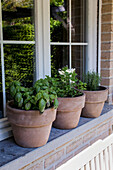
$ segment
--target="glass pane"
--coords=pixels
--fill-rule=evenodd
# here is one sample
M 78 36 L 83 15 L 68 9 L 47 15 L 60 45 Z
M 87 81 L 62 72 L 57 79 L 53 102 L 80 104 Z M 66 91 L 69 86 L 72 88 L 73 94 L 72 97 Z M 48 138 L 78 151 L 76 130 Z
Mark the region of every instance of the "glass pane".
M 85 37 L 86 33 L 86 0 L 72 0 L 72 6 L 71 13 L 72 17 L 71 18 L 72 22 L 71 27 L 72 42 L 86 42 L 86 35 Z
M 3 96 L 2 83 L 2 72 L 1 59 L 1 46 L 0 48 L 0 118 L 3 118 Z
M 78 75 L 78 78 L 82 78 L 82 76 L 85 70 L 85 53 L 86 47 L 84 46 L 72 46 L 72 68 L 75 68 Z
M 53 42 L 69 42 L 69 0 L 50 0 L 50 16 L 51 16 L 50 20 L 50 24 L 51 40 Z
M 31 45 L 4 45 L 4 52 L 5 58 L 4 56 L 5 64 L 5 75 L 6 87 L 7 99 L 9 98 L 8 95 L 8 87 L 10 82 L 14 80 L 18 80 L 18 81 L 22 82 L 22 84 L 28 87 L 32 86 L 33 82 L 33 69 L 35 65 L 34 60 L 34 45 L 30 44 Z
M 33 9 L 34 5 L 33 0 L 18 0 L 20 1 L 14 0 L 3 0 L 2 5 L 3 22 L 3 26 L 4 40 L 11 40 L 30 41 L 34 41 L 34 20 Z
M 64 46 L 60 45 L 62 46 L 51 46 L 51 73 L 53 77 L 56 73 L 57 74 L 58 69 L 64 67 L 65 66 L 69 66 L 69 46 Z

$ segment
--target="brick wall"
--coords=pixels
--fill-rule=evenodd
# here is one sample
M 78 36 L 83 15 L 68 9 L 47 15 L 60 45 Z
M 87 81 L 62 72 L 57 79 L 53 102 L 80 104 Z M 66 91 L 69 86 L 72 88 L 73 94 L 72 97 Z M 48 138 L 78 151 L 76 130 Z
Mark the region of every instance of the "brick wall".
M 113 121 L 113 117 L 109 118 L 97 124 L 94 123 L 96 125 L 93 127 L 87 127 L 85 132 L 75 137 L 73 135 L 73 139 L 69 139 L 71 140 L 65 143 L 60 146 L 56 147 L 51 151 L 47 153 L 47 154 L 40 158 L 30 163 L 21 169 L 22 170 L 54 170 L 61 165 L 83 150 L 92 144 L 99 139 L 103 139 L 109 135 L 111 133 L 112 129 Z M 93 124 L 93 120 L 92 123 Z M 98 123 L 98 120 L 97 121 Z
M 101 50 L 101 70 L 102 82 L 101 84 L 105 86 L 109 89 L 108 102 L 111 103 L 112 103 L 113 87 L 113 0 L 102 0 L 102 32 L 101 39 L 102 37 Z

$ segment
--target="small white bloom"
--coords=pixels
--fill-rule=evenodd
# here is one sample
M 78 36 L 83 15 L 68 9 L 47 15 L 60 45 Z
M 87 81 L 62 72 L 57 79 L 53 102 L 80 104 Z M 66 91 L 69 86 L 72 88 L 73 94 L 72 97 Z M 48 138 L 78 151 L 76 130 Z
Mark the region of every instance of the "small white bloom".
M 59 71 L 60 76 L 61 75 L 64 75 L 65 74 L 64 71 Z
M 75 70 L 75 68 L 71 68 L 73 69 L 67 69 L 66 72 L 69 73 L 69 74 L 74 72 Z
M 75 68 L 72 68 L 71 70 L 72 74 L 75 70 Z
M 67 73 L 71 73 L 71 70 L 69 69 L 66 70 Z

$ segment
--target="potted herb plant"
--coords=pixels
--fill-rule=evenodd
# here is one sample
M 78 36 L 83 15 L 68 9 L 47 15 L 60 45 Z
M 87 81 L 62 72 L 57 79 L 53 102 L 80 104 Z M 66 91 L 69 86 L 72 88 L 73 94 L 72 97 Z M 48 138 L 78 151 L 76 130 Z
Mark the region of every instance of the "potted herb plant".
M 58 98 L 59 106 L 58 106 L 56 119 L 53 123 L 53 125 L 55 128 L 66 129 L 70 129 L 75 128 L 78 124 L 80 117 L 83 106 L 84 108 L 85 100 L 85 95 L 80 90 L 85 90 L 85 88 L 86 84 L 77 79 L 77 73 L 75 73 L 75 69 L 69 69 L 66 67 L 65 67 L 61 70 L 59 70 L 59 74 L 56 79 L 57 79 L 56 86 L 56 92 L 58 96 Z M 79 90 L 77 90 L 78 88 Z
M 57 95 L 53 88 L 52 88 L 47 80 L 47 78 L 38 80 L 35 84 L 34 87 L 28 88 L 23 87 L 20 82 L 15 81 L 11 83 L 10 89 L 10 93 L 12 97 L 13 100 L 8 102 L 7 105 L 7 114 L 9 121 L 11 124 L 15 140 L 18 145 L 25 147 L 39 147 L 46 144 L 48 140 L 52 124 L 56 117 L 56 109 L 58 106 Z
M 87 72 L 87 74 L 85 74 L 83 78 L 84 78 L 84 82 L 87 83 L 87 90 L 83 92 L 86 94 L 85 106 L 82 111 L 82 116 L 87 117 L 94 118 L 99 117 L 102 111 L 104 104 L 107 99 L 108 91 L 108 89 L 102 86 L 99 86 L 99 85 L 101 81 L 101 79 L 98 73 L 92 72 Z

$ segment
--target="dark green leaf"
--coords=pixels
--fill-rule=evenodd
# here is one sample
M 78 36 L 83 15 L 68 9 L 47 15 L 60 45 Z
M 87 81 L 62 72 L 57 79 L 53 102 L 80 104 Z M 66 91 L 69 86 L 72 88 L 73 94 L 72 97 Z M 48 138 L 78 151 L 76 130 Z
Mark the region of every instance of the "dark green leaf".
M 15 100 L 18 102 L 20 102 L 22 97 L 22 94 L 21 93 L 17 93 L 15 96 Z
M 23 104 L 23 99 L 22 97 L 19 103 L 18 102 L 18 107 L 21 108 Z
M 30 110 L 31 106 L 31 103 L 29 102 L 25 104 L 25 110 Z
M 56 98 L 54 101 L 54 108 L 57 109 L 59 104 L 58 100 Z
M 20 86 L 22 84 L 18 81 L 14 81 L 14 85 L 16 86 Z
M 46 101 L 43 99 L 42 98 L 39 102 L 39 109 L 41 113 L 43 113 L 45 109 L 46 105 Z
M 10 89 L 10 93 L 12 97 L 14 97 L 16 93 L 16 88 L 13 86 L 11 86 Z
M 38 93 L 36 96 L 37 101 L 41 99 L 42 95 L 42 93 Z
M 36 93 L 39 93 L 40 89 L 40 86 L 36 86 Z
M 49 102 L 49 95 L 47 93 L 43 93 L 43 96 L 46 101 Z

